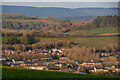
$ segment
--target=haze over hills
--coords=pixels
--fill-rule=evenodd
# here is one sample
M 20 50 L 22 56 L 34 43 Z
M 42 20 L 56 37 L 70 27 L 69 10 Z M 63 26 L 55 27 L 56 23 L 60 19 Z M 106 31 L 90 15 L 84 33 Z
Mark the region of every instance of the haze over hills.
M 68 8 L 48 7 L 36 7 L 20 6 L 16 6 L 2 5 L 2 13 L 10 13 L 23 14 L 31 16 L 37 16 L 45 18 L 49 16 L 51 16 L 63 18 L 67 19 L 82 20 L 89 20 L 97 16 L 101 16 L 112 15 L 118 15 L 118 8 L 78 8 L 72 9 Z

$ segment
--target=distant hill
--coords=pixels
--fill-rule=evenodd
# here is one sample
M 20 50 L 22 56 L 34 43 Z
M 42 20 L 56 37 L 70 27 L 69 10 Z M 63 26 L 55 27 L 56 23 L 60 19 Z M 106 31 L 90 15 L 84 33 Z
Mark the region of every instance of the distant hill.
M 44 32 L 60 33 L 70 32 L 71 31 L 82 30 L 86 30 L 99 28 L 114 27 L 118 27 L 118 16 L 99 16 L 89 21 L 75 21 L 63 19 L 58 18 L 50 16 L 47 18 L 42 18 L 35 16 L 28 16 L 20 14 L 15 14 L 11 13 L 13 14 L 7 13 L 8 14 L 4 13 L 2 15 L 2 28 L 15 29 L 31 30 L 40 30 Z
M 75 9 L 65 8 L 49 7 L 36 7 L 20 6 L 16 6 L 2 5 L 2 13 L 9 13 L 24 14 L 30 16 L 38 16 L 44 18 L 48 17 L 49 16 L 59 17 L 67 19 L 80 20 L 88 20 L 92 19 L 97 16 L 101 16 L 112 15 L 118 15 L 118 8 L 77 8 Z

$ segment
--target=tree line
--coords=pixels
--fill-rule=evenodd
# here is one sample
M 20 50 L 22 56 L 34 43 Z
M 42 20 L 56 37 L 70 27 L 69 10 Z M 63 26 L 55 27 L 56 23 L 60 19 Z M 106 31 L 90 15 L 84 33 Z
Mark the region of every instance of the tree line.
M 13 45 L 14 44 L 26 44 L 24 45 L 32 44 L 38 41 L 34 38 L 34 37 L 27 34 L 20 36 L 13 35 L 2 37 L 2 43 L 5 44 Z
M 3 50 L 9 50 L 7 49 L 14 50 L 20 50 L 24 51 L 36 49 L 46 49 L 59 48 L 64 47 L 68 48 L 73 47 L 71 46 L 75 44 L 74 43 L 69 41 L 58 41 L 49 43 L 37 44 L 29 45 L 25 45 L 26 42 L 26 41 L 24 41 L 25 43 L 23 44 L 17 44 L 9 45 L 3 44 L 2 47 Z
M 7 20 L 3 18 L 2 24 L 3 28 L 16 29 L 32 30 L 40 30 L 45 32 L 58 33 L 63 33 L 76 30 L 91 29 L 95 28 L 108 27 L 117 27 L 118 25 L 118 20 L 119 16 L 113 15 L 115 16 L 109 15 L 111 16 L 99 16 L 91 20 L 86 22 L 87 21 L 81 21 L 83 22 L 77 21 L 73 21 L 62 19 L 61 19 L 54 17 L 49 16 L 48 18 L 40 19 L 36 19 L 39 21 L 34 20 L 32 22 L 29 18 L 30 21 L 26 21 L 23 17 L 23 20 L 21 21 L 15 21 L 20 19 L 19 18 L 15 18 L 15 20 L 9 20 L 12 19 L 11 17 Z M 45 20 L 45 22 L 40 21 L 38 20 Z M 5 16 L 7 16 L 6 14 Z
M 27 16 L 23 14 L 19 14 L 7 13 L 3 13 L 2 15 L 2 19 L 23 19 L 27 20 L 31 19 L 32 20 L 39 19 L 39 17 L 37 16 Z
M 94 47 L 87 47 L 83 46 L 81 47 L 75 46 L 69 49 L 68 49 L 62 53 L 65 55 L 65 56 L 75 60 L 84 61 L 91 60 L 89 59 L 99 60 L 100 57 L 101 59 L 101 53 L 112 53 L 112 55 L 117 53 L 117 51 L 119 51 L 118 45 L 114 44 L 108 44 L 108 45 L 103 47 L 102 49 L 98 49 Z
M 27 50 L 32 49 L 30 50 L 35 49 L 48 49 L 57 48 L 66 47 L 68 48 L 75 44 L 76 43 L 68 41 L 64 40 L 60 40 L 55 42 L 48 43 L 34 44 L 35 43 L 40 42 L 40 36 L 41 37 L 54 37 L 56 36 L 54 35 L 48 34 L 50 35 L 43 33 L 40 32 L 42 31 L 35 32 L 37 31 L 33 31 L 29 32 L 29 31 L 27 32 L 4 32 L 2 33 L 2 37 L 3 49 L 7 49 L 18 50 L 16 49 L 21 50 Z M 55 37 L 59 37 L 63 35 L 58 36 L 58 35 Z M 37 38 L 38 36 L 39 38 Z

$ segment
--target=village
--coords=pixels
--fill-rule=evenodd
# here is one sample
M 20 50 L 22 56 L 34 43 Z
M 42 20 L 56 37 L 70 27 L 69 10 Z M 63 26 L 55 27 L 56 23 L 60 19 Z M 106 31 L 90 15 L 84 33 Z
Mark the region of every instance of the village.
M 119 59 L 118 61 L 119 55 L 118 57 L 119 53 L 115 55 L 110 55 L 110 53 L 101 53 L 100 58 L 99 60 L 89 60 L 82 62 L 84 61 L 79 61 L 71 59 L 67 57 L 66 57 L 62 54 L 65 49 L 63 48 L 60 49 L 54 48 L 50 50 L 45 49 L 43 50 L 40 49 L 30 50 L 26 52 L 23 52 L 19 50 L 15 51 L 16 50 L 2 50 L 2 59 L 0 61 L 2 62 L 2 66 L 19 67 L 28 68 L 28 69 L 45 70 L 61 71 L 64 72 L 78 73 L 89 74 L 93 74 L 110 75 L 118 75 L 120 72 Z M 9 58 L 5 56 L 9 56 L 7 55 L 13 55 L 15 56 L 10 58 Z M 27 55 L 23 57 L 21 57 L 19 56 L 22 55 Z M 13 54 L 17 54 L 17 56 L 16 56 Z M 14 58 L 15 57 L 17 58 Z

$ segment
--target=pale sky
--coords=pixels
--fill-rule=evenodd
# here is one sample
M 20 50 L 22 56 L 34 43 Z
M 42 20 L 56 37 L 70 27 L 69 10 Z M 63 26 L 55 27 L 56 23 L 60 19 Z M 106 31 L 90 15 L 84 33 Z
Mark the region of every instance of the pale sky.
M 2 2 L 2 5 L 6 5 L 19 6 L 26 6 L 39 7 L 57 7 L 70 8 L 82 8 L 95 7 L 109 8 L 112 7 L 118 7 L 118 2 Z
M 2 4 L 2 5 L 6 5 L 21 6 L 26 6 L 41 7 L 57 7 L 72 8 L 83 8 L 88 7 L 86 8 L 91 7 L 101 7 L 105 8 L 114 7 L 118 7 L 118 4 L 119 0 L 1 0 Z
M 1 2 L 119 2 L 120 0 L 1 0 Z

